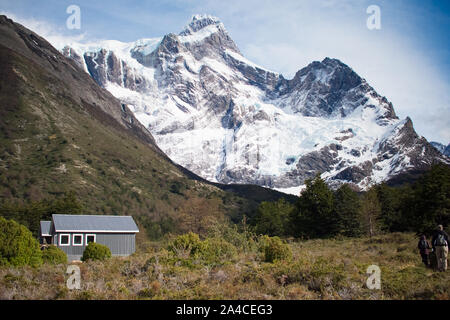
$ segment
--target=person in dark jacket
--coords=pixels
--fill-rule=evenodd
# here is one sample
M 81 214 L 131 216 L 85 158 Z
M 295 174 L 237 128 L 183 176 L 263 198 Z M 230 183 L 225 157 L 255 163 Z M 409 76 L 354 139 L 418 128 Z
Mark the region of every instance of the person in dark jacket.
M 421 258 L 422 256 L 422 261 L 425 265 L 427 267 L 431 266 L 430 265 L 429 255 L 431 247 L 428 241 L 427 240 L 425 235 L 422 235 L 418 243 L 418 248 L 420 252 Z
M 438 270 L 442 272 L 447 270 L 447 259 L 448 253 L 449 237 L 447 233 L 443 229 L 443 225 L 438 225 L 437 229 L 432 238 L 432 242 L 433 250 L 436 254 Z

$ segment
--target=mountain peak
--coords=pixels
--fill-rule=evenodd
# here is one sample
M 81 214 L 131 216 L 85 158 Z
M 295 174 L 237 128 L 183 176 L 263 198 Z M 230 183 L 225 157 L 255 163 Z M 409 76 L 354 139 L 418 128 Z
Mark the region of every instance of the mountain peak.
M 207 14 L 196 14 L 191 17 L 191 23 L 198 21 L 203 21 L 201 20 L 208 21 L 215 23 L 220 23 L 220 19 L 218 17 Z
M 184 36 L 191 35 L 201 30 L 210 26 L 215 26 L 224 29 L 223 25 L 219 19 L 219 18 L 210 15 L 202 14 L 195 14 L 197 15 L 193 15 L 190 22 L 185 28 L 179 35 Z
M 197 46 L 198 43 L 205 41 L 207 42 L 210 48 L 214 48 L 216 52 L 220 55 L 225 49 L 229 49 L 239 54 L 240 52 L 236 45 L 229 35 L 221 21 L 216 17 L 209 15 L 201 15 L 197 14 L 192 17 L 190 22 L 183 31 L 179 33 L 179 38 L 180 42 L 188 46 Z M 198 56 L 203 56 L 205 50 L 201 48 L 201 52 L 197 52 Z
M 314 62 L 297 72 L 293 79 L 288 80 L 279 75 L 258 67 L 242 55 L 219 19 L 208 15 L 194 15 L 183 32 L 178 35 L 170 34 L 155 43 L 157 48 L 148 54 L 133 51 L 131 57 L 124 55 L 130 71 L 112 55 L 106 56 L 98 55 L 96 60 L 89 65 L 92 75 L 102 71 L 105 79 L 114 84 L 107 86 L 126 104 L 132 105 L 135 113 L 152 132 L 158 144 L 171 159 L 206 179 L 223 183 L 256 184 L 276 188 L 289 188 L 302 186 L 305 180 L 322 171 L 329 184 L 350 183 L 363 190 L 400 172 L 423 168 L 435 161 L 448 162 L 427 144 L 426 140 L 418 137 L 409 118 L 400 121 L 395 114 L 392 104 L 378 93 L 350 67 L 339 60 L 328 57 Z M 136 65 L 136 61 L 153 69 L 149 71 Z M 85 60 L 93 59 L 85 54 Z
M 326 58 L 322 60 L 321 64 L 335 67 L 338 66 L 349 68 L 346 64 L 339 60 L 340 59 L 326 57 Z
M 362 80 L 348 65 L 337 59 L 327 57 L 321 61 L 314 61 L 297 72 L 293 80 L 295 84 L 302 83 L 306 79 L 308 79 L 322 83 L 335 84 L 339 90 L 341 89 L 348 90 L 361 84 Z

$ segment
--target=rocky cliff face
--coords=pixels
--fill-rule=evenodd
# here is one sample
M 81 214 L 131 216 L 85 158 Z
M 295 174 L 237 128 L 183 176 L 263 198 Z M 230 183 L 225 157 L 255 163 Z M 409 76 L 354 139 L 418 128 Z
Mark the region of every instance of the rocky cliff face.
M 388 102 L 386 98 L 378 95 L 373 88 L 370 87 L 365 80 L 361 78 L 349 67 L 336 59 L 325 58 L 322 62 L 314 62 L 297 72 L 295 76 L 292 80 L 282 82 L 281 90 L 277 92 L 280 98 L 279 106 L 291 108 L 294 113 L 300 113 L 305 116 L 324 117 L 345 117 L 350 114 L 357 108 L 362 105 L 366 105 L 370 98 L 374 100 L 367 106 L 379 107 L 380 113 L 377 120 L 382 126 L 385 120 L 394 119 L 398 119 L 395 114 L 392 104 Z
M 15 51 L 22 55 L 37 65 L 43 68 L 53 77 L 53 81 L 56 81 L 65 84 L 64 91 L 60 90 L 59 95 L 65 99 L 71 99 L 88 110 L 92 108 L 98 109 L 98 112 L 104 113 L 109 116 L 117 122 L 116 124 L 137 136 L 148 144 L 155 150 L 163 154 L 156 144 L 151 134 L 135 117 L 133 113 L 126 105 L 121 105 L 119 101 L 107 91 L 97 86 L 93 80 L 85 74 L 80 74 L 80 70 L 73 65 L 74 60 L 76 65 L 81 66 L 86 70 L 85 66 L 88 63 L 84 55 L 80 55 L 74 50 L 68 47 L 62 52 L 72 60 L 68 59 L 62 55 L 43 38 L 9 19 L 5 16 L 0 16 L 0 25 L 1 29 L 0 38 L 2 46 Z M 69 86 L 72 90 L 68 90 Z
M 450 144 L 449 144 L 446 146 L 438 142 L 430 142 L 431 145 L 439 151 L 439 152 L 448 157 L 450 157 Z
M 426 167 L 437 161 L 448 162 L 447 158 L 441 155 L 424 138 L 418 137 L 409 118 L 399 120 L 391 103 L 377 92 L 350 67 L 338 60 L 327 58 L 320 62 L 316 61 L 297 72 L 293 79 L 286 79 L 281 75 L 258 66 L 244 58 L 220 21 L 211 16 L 195 16 L 180 34 L 169 34 L 159 39 L 145 39 L 130 43 L 107 41 L 95 44 L 70 43 L 62 52 L 71 57 L 87 71 L 93 78 L 130 108 L 138 119 L 151 131 L 161 149 L 176 162 L 209 180 L 227 183 L 249 183 L 278 188 L 290 188 L 302 185 L 304 181 L 319 172 L 333 186 L 347 181 L 362 189 L 408 170 Z
M 82 203 L 88 213 L 103 214 L 133 215 L 143 226 L 141 231 L 145 234 L 145 225 L 170 221 L 170 230 L 177 233 L 192 231 L 198 233 L 205 232 L 212 221 L 223 221 L 228 217 L 236 217 L 244 212 L 255 210 L 261 201 L 275 201 L 282 197 L 292 202 L 296 199 L 278 192 L 257 186 L 231 186 L 210 183 L 174 163 L 157 147 L 151 134 L 135 117 L 130 109 L 97 84 L 91 76 L 82 70 L 97 70 L 95 80 L 106 84 L 143 90 L 142 83 L 126 80 L 148 77 L 144 69 L 139 69 L 140 63 L 131 61 L 126 69 L 123 59 L 109 50 L 81 52 L 68 48 L 63 52 L 74 60 L 66 58 L 41 37 L 4 16 L 0 16 L 0 200 L 15 201 L 52 199 L 59 194 L 73 190 Z

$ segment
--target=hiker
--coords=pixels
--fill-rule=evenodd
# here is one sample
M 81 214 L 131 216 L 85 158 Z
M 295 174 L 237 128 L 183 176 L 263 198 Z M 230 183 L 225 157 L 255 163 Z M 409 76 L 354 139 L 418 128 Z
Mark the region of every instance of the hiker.
M 420 250 L 420 254 L 422 258 L 422 262 L 424 263 L 426 267 L 429 267 L 430 265 L 429 254 L 431 247 L 428 241 L 427 240 L 425 235 L 422 235 L 418 243 L 418 249 Z
M 443 232 L 443 227 L 442 225 L 438 225 L 437 229 L 433 236 L 432 241 L 433 251 L 435 251 L 436 255 L 438 271 L 442 272 L 447 270 L 447 266 L 448 246 L 449 242 L 448 235 L 444 230 Z

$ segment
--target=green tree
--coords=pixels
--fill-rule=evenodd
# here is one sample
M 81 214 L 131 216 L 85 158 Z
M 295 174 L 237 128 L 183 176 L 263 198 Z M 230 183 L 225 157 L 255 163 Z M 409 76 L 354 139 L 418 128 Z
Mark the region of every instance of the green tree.
M 310 179 L 306 180 L 306 188 L 302 192 L 294 210 L 291 212 L 291 226 L 293 235 L 297 237 L 329 237 L 335 235 L 337 231 L 337 218 L 333 209 L 333 194 L 323 179 L 320 178 L 319 174 L 312 180 Z
M 421 233 L 430 233 L 435 229 L 437 224 L 442 224 L 447 227 L 450 223 L 450 169 L 449 165 L 439 164 L 434 166 L 413 185 L 414 203 L 409 214 L 409 218 L 415 231 Z
M 42 254 L 37 240 L 33 237 L 31 232 L 24 226 L 13 220 L 8 220 L 0 216 L 0 265 L 7 265 L 18 266 L 29 265 L 35 267 L 42 265 Z
M 64 195 L 64 197 L 52 201 L 49 205 L 48 211 L 49 215 L 54 214 L 70 214 L 74 215 L 78 214 L 82 214 L 84 210 L 82 205 L 78 200 L 74 192 L 72 191 Z
M 256 214 L 253 218 L 253 223 L 255 226 L 255 232 L 259 234 L 263 234 L 271 236 L 281 236 L 286 234 L 286 229 L 288 225 L 289 221 L 289 216 L 294 207 L 290 204 L 286 202 L 284 198 L 280 198 L 277 202 L 262 202 L 257 209 Z
M 12 219 L 28 228 L 36 238 L 38 236 L 39 228 L 39 224 L 41 220 L 50 220 L 53 213 L 54 214 L 80 214 L 84 211 L 83 207 L 74 194 L 75 193 L 71 192 L 66 194 L 61 198 L 50 200 L 45 199 L 40 201 L 28 202 L 23 203 L 6 201 L 0 204 L 0 216 L 4 217 L 8 219 Z
M 371 237 L 379 233 L 381 229 L 380 219 L 381 211 L 381 207 L 378 198 L 376 188 L 372 187 L 364 194 L 362 199 L 361 206 L 361 211 L 363 227 L 365 233 Z
M 392 232 L 400 232 L 408 230 L 408 223 L 403 216 L 402 205 L 406 196 L 407 198 L 408 192 L 409 186 L 405 186 L 396 188 L 390 187 L 384 183 L 375 187 L 380 204 L 381 212 L 380 220 L 381 222 L 381 227 L 383 231 Z
M 337 229 L 338 234 L 350 237 L 356 237 L 361 235 L 363 231 L 362 227 L 361 218 L 361 210 L 360 200 L 356 192 L 352 190 L 348 184 L 343 184 L 334 194 L 334 211 L 338 221 L 337 225 L 338 231 Z

